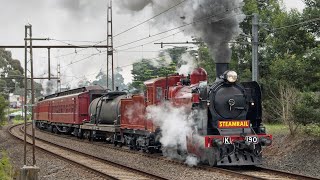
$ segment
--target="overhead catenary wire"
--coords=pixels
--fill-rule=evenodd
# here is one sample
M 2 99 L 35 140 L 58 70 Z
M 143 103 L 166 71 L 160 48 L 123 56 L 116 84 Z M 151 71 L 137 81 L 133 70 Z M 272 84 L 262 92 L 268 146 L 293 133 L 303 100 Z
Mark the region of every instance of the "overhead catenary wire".
M 64 43 L 65 44 L 69 44 L 66 42 L 77 42 L 92 43 L 97 43 L 101 41 L 95 41 L 81 40 L 71 40 L 61 39 L 49 38 L 49 40 L 52 40 Z M 71 46 L 71 43 L 70 44 Z
M 151 35 L 148 36 L 137 40 L 120 45 L 115 47 L 116 48 L 122 47 L 128 45 L 138 42 L 139 42 L 146 39 L 156 36 L 169 32 L 170 32 L 177 29 L 183 28 L 183 27 L 191 25 L 195 23 L 201 22 L 210 18 L 235 10 L 243 7 L 243 5 L 241 5 L 241 6 L 233 8 L 234 9 L 224 11 L 224 12 L 218 14 L 210 15 L 206 17 L 195 20 L 191 22 L 174 28 L 164 31 Z M 215 22 L 232 17 L 236 16 L 237 15 L 243 15 L 241 14 L 237 14 L 227 17 L 225 17 L 215 21 Z M 94 46 L 106 41 L 107 39 L 100 41 L 97 43 L 92 46 Z M 70 55 L 75 53 L 70 53 L 65 55 L 59 56 L 60 57 Z M 77 52 L 79 52 L 84 50 L 86 49 L 82 49 Z
M 169 11 L 180 5 L 186 1 L 188 0 L 184 0 L 167 9 L 146 20 L 131 27 L 113 36 L 114 38 L 131 30 L 143 24 L 144 24 L 149 21 Z
M 107 72 L 107 70 L 102 71 L 101 68 L 100 70 L 94 73 L 92 73 L 80 76 L 64 76 L 67 77 L 72 77 L 72 80 L 68 81 L 64 83 L 61 84 L 63 85 L 68 84 L 74 80 L 74 78 L 76 79 L 80 79 L 84 77 L 95 75 L 101 72 Z M 122 68 L 126 67 L 131 66 L 136 63 L 137 63 L 139 62 L 135 62 L 128 64 L 116 67 L 118 68 Z M 157 60 L 163 57 L 165 57 L 165 55 L 161 56 L 158 56 L 150 59 L 146 59 L 150 61 L 154 60 Z
M 184 30 L 177 32 L 161 38 L 155 40 L 142 44 L 132 47 L 131 47 L 124 49 L 116 50 L 119 51 L 125 51 L 139 47 L 153 43 L 157 41 L 165 39 L 175 35 L 183 32 Z
M 107 50 L 103 50 L 105 51 L 99 51 L 101 52 L 91 54 L 88 56 L 78 60 L 72 62 L 68 64 L 61 67 L 61 68 L 65 68 L 66 67 L 74 64 L 88 59 L 94 56 L 99 55 L 106 54 L 107 52 Z M 178 32 L 177 32 L 173 34 L 171 34 L 168 36 L 163 37 L 159 39 L 154 40 L 150 42 L 145 43 L 141 45 L 125 49 L 121 50 L 114 50 L 117 51 L 124 51 L 138 47 L 140 47 L 144 45 L 150 44 L 157 41 L 167 38 L 173 35 L 175 35 L 184 31 L 180 31 Z
M 313 22 L 319 21 L 320 19 L 320 17 L 316 17 L 318 18 L 315 18 L 305 21 L 289 25 L 284 26 L 271 29 L 272 31 L 281 30 L 279 29 L 284 29 L 292 27 L 301 25 L 306 24 Z
M 208 17 L 201 18 L 191 22 L 174 28 L 164 31 L 151 35 L 148 36 L 140 39 L 117 46 L 114 48 L 117 48 L 132 44 L 138 42 L 139 42 L 146 39 L 156 36 L 169 32 L 173 31 L 177 29 L 183 28 L 183 27 L 191 25 L 195 23 L 201 22 L 210 18 L 235 10 L 243 7 L 243 5 L 241 5 L 241 6 L 233 8 L 234 9 L 228 10 L 228 9 L 225 11 L 221 13 L 207 16 Z M 72 52 L 74 53 L 69 53 L 65 54 L 55 57 L 56 58 L 62 57 L 78 53 L 76 52 Z M 237 14 L 227 17 L 225 17 L 215 21 L 215 22 L 232 17 L 239 15 L 243 15 L 241 14 Z M 91 47 L 99 44 L 106 41 L 107 39 L 100 41 L 93 45 L 91 45 Z M 181 3 L 186 1 L 186 0 L 179 3 L 175 6 L 174 7 L 181 4 Z M 78 51 L 79 52 L 80 52 L 88 48 L 85 48 Z M 172 6 L 171 10 L 173 8 Z M 168 11 L 167 9 L 166 13 Z
M 191 25 L 195 23 L 201 22 L 210 18 L 213 17 L 229 12 L 231 10 L 227 10 L 223 12 L 218 14 L 210 15 L 204 18 L 201 18 L 191 22 L 174 28 L 164 31 L 160 32 L 150 36 L 133 41 L 128 43 L 118 46 L 114 47 L 117 48 L 132 44 L 149 38 L 163 34 L 169 32 L 179 29 L 183 27 Z M 183 30 L 178 32 L 177 32 L 168 36 L 146 43 L 133 47 L 132 47 L 125 49 L 120 49 L 120 51 L 132 49 L 139 47 L 155 42 L 169 37 L 177 34 L 183 32 Z M 73 64 L 79 62 L 83 61 L 92 57 L 99 54 L 103 54 L 102 53 L 107 51 L 108 50 L 102 51 L 92 54 L 91 55 L 76 61 L 70 63 L 60 68 L 65 68 L 65 67 Z M 216 22 L 233 17 L 242 14 L 233 14 L 232 16 L 224 17 L 214 21 L 215 22 Z M 243 5 L 232 9 L 231 11 L 235 10 L 239 8 L 243 7 Z M 80 52 L 79 50 L 78 52 Z
M 107 52 L 107 50 L 103 51 L 97 53 L 94 53 L 86 57 L 75 61 L 63 66 L 60 67 L 63 68 L 64 68 L 70 65 L 83 61 L 97 55 L 104 54 L 104 52 Z
M 155 18 L 173 9 L 182 4 L 188 0 L 182 0 L 182 1 L 163 11 L 146 20 L 131 27 L 113 36 L 113 38 L 114 38 L 131 30 L 141 25 L 146 23 Z M 66 40 L 50 39 L 51 40 L 59 41 L 65 44 L 67 44 L 72 45 L 69 43 L 65 41 L 80 42 L 91 42 L 96 44 L 92 45 L 93 46 L 100 44 L 108 40 L 106 39 L 105 39 L 101 41 L 82 41 Z M 55 57 L 56 58 L 62 57 L 70 55 L 75 54 L 74 52 L 65 54 Z M 83 51 L 87 48 L 77 51 L 79 52 Z
M 126 43 L 115 47 L 116 48 L 117 48 L 132 44 L 146 39 L 156 36 L 169 32 L 179 29 L 184 27 L 189 26 L 196 23 L 204 21 L 208 19 L 219 15 L 224 14 L 230 11 L 230 10 L 226 10 L 225 12 L 217 14 L 206 16 L 208 17 L 201 18 L 185 24 L 180 26 L 175 27 L 168 30 L 163 31 L 143 38 Z M 236 14 L 216 20 L 213 22 L 216 22 L 233 17 L 235 16 L 242 15 L 242 13 L 238 14 Z M 234 10 L 235 10 L 239 8 L 243 7 L 243 5 L 238 7 L 237 7 L 231 10 Z

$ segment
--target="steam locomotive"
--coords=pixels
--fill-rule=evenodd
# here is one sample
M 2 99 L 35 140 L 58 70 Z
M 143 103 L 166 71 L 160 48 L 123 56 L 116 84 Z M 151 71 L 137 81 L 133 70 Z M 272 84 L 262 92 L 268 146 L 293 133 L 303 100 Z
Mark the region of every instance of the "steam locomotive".
M 109 91 L 97 86 L 90 86 L 58 93 L 45 97 L 39 101 L 33 110 L 36 126 L 41 129 L 45 129 L 57 133 L 64 133 L 91 140 L 102 139 L 119 146 L 127 146 L 131 149 L 141 150 L 147 152 L 161 151 L 162 146 L 160 141 L 162 130 L 151 120 L 146 117 L 146 108 L 154 106 L 160 106 L 167 102 L 176 107 L 185 107 L 192 116 L 194 123 L 191 131 L 186 138 L 187 145 L 186 150 L 188 154 L 196 157 L 202 162 L 214 166 L 241 165 L 256 165 L 262 163 L 262 147 L 272 145 L 272 135 L 267 134 L 261 123 L 261 89 L 257 82 L 238 83 L 237 72 L 228 70 L 228 64 L 216 63 L 216 80 L 212 85 L 207 85 L 207 72 L 201 68 L 197 68 L 188 76 L 176 74 L 165 77 L 161 77 L 149 80 L 144 83 L 146 89 L 144 94 L 131 94 L 121 91 Z

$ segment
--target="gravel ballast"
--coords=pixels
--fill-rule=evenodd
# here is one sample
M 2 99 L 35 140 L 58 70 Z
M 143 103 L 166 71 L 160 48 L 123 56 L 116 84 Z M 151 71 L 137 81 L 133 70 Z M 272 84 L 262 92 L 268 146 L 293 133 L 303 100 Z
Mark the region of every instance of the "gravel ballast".
M 89 171 L 87 171 L 83 168 L 78 167 L 51 155 L 39 150 L 36 150 L 36 164 L 40 169 L 39 175 L 39 179 L 44 180 L 85 180 L 89 179 L 98 180 L 102 180 L 102 178 L 96 175 Z M 15 169 L 16 176 L 19 172 L 19 170 L 23 165 L 23 142 L 16 139 L 11 136 L 7 131 L 7 127 L 0 128 L 0 151 L 4 150 L 9 154 L 10 160 L 12 164 Z M 30 165 L 32 161 L 32 146 L 27 146 L 28 157 L 27 160 Z
M 156 159 L 144 156 L 134 153 L 122 151 L 101 146 L 87 142 L 71 141 L 73 140 L 61 137 L 42 132 L 37 130 L 36 135 L 44 139 L 49 140 L 63 146 L 77 150 L 88 154 L 97 156 L 101 158 L 109 160 L 117 163 L 124 164 L 133 168 L 145 171 L 169 179 L 199 179 L 203 180 L 210 179 L 234 179 L 237 177 L 230 176 L 220 173 L 212 172 L 204 170 L 178 164 L 171 163 L 167 161 L 163 160 L 163 161 Z
M 320 172 L 319 174 L 320 166 L 320 138 L 304 135 L 297 135 L 294 137 L 282 134 L 277 134 L 273 136 L 273 145 L 263 150 L 264 163 L 263 166 L 264 167 L 280 170 L 298 174 L 320 178 Z

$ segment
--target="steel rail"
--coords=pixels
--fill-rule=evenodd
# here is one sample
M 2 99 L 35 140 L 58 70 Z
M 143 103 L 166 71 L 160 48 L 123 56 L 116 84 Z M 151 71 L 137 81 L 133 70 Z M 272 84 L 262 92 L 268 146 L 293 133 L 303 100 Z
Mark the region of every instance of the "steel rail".
M 70 152 L 70 151 L 74 153 L 100 162 L 110 166 L 114 166 L 115 167 L 132 173 L 141 175 L 147 178 L 154 179 L 159 179 L 163 180 L 167 178 L 165 178 L 146 172 L 140 170 L 134 169 L 125 165 L 124 165 L 103 159 L 100 158 L 89 154 L 77 151 L 74 150 L 43 139 L 36 137 L 37 141 L 45 143 L 54 146 L 59 147 L 59 148 Z M 88 169 L 93 172 L 108 179 L 119 179 L 119 178 L 112 176 L 93 168 L 87 166 L 77 162 L 75 162 L 67 158 L 61 156 L 42 148 L 38 146 L 36 147 L 39 148 L 39 149 L 54 155 L 67 161 L 85 168 Z M 19 139 L 19 138 L 14 135 L 11 131 L 14 127 L 19 126 L 17 125 L 11 127 L 9 131 L 11 135 Z M 21 127 L 19 132 L 24 132 Z M 31 135 L 27 133 L 28 137 L 32 136 Z
M 277 178 L 300 179 L 313 180 L 319 180 L 319 178 L 307 176 L 299 174 L 287 172 L 284 171 L 271 169 L 258 166 L 253 166 L 231 167 L 232 168 L 224 167 L 212 167 L 205 165 L 199 165 L 194 168 L 196 168 L 213 172 L 223 173 L 222 174 L 234 176 L 239 178 L 252 179 L 257 179 L 264 180 L 271 179 L 275 176 L 277 176 Z M 99 146 L 120 151 L 137 154 L 146 157 L 153 158 L 172 163 L 187 166 L 185 163 L 177 160 L 169 159 L 159 155 L 160 154 L 154 154 L 142 153 L 138 151 L 135 151 L 128 149 L 116 147 L 110 144 L 104 144 L 97 142 L 92 142 L 92 141 L 89 143 Z M 55 134 L 42 130 L 41 131 L 41 132 L 52 135 L 76 141 L 85 143 L 86 142 L 75 137 L 67 135 L 61 135 Z M 266 177 L 265 174 L 270 174 L 270 178 Z M 272 178 L 271 175 L 274 175 Z

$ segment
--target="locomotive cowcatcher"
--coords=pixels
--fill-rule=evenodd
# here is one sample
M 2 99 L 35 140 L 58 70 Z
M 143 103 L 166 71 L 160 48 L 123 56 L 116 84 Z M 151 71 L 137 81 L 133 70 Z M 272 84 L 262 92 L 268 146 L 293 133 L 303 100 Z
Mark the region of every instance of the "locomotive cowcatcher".
M 188 154 L 196 157 L 202 162 L 212 166 L 241 165 L 254 165 L 261 164 L 262 156 L 262 147 L 271 145 L 272 135 L 266 134 L 265 129 L 261 123 L 262 108 L 261 103 L 261 89 L 257 82 L 238 83 L 237 72 L 228 70 L 228 64 L 222 63 L 216 63 L 216 81 L 208 86 L 206 70 L 197 67 L 189 76 L 176 74 L 165 77 L 161 77 L 144 82 L 146 89 L 145 93 L 132 95 L 121 91 L 109 91 L 97 86 L 85 87 L 58 93 L 45 97 L 39 101 L 33 110 L 37 128 L 46 129 L 56 133 L 72 134 L 80 138 L 85 138 L 91 140 L 105 140 L 119 146 L 127 146 L 131 149 L 153 152 L 161 150 L 161 129 L 150 119 L 146 118 L 146 108 L 161 105 L 165 102 L 169 102 L 175 107 L 185 106 L 192 115 L 194 123 L 192 127 L 192 132 L 186 137 L 187 145 L 186 150 Z

